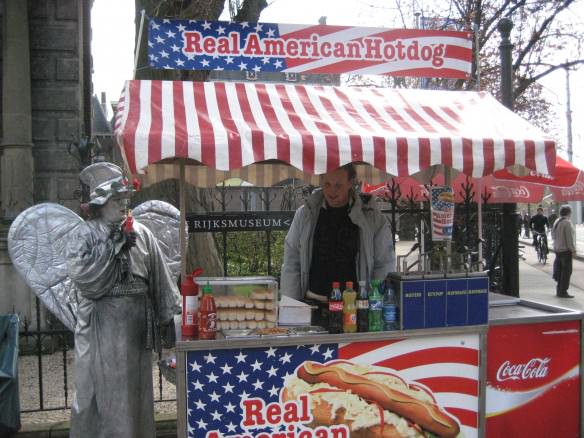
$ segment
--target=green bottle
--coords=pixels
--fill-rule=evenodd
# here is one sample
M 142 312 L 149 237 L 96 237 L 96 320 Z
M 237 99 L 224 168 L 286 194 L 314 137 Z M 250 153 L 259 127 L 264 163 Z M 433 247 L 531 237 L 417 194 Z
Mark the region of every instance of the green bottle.
M 383 331 L 383 319 L 382 315 L 383 309 L 383 299 L 379 291 L 380 280 L 371 280 L 371 289 L 369 295 L 369 332 L 379 331 Z

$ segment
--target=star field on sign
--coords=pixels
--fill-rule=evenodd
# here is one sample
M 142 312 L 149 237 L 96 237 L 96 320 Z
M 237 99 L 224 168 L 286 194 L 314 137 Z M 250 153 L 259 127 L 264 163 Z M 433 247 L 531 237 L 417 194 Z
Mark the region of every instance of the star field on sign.
M 235 354 L 233 350 L 194 351 L 187 354 L 187 420 L 189 437 L 204 437 L 208 431 L 217 431 L 225 436 L 240 434 L 244 432 L 240 425 L 242 414 L 241 402 L 249 398 L 261 398 L 268 403 L 279 400 L 281 390 L 287 378 L 293 375 L 297 367 L 306 360 L 323 363 L 338 358 L 337 344 L 310 345 L 261 348 L 241 350 Z

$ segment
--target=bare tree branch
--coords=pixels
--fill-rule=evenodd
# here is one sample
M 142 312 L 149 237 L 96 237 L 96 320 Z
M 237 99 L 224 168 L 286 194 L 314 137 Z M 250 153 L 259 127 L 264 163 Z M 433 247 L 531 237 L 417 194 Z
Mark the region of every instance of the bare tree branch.
M 514 96 L 515 98 L 519 96 L 524 93 L 529 86 L 546 76 L 555 71 L 561 69 L 570 68 L 579 65 L 584 65 L 584 59 L 580 59 L 555 65 L 546 64 L 550 66 L 545 70 L 534 76 L 528 77 L 520 78 L 517 85 L 514 90 Z M 543 63 L 535 64 L 540 66 L 542 65 L 547 65 Z
M 531 37 L 528 43 L 519 54 L 516 59 L 513 65 L 513 70 L 518 70 L 522 63 L 525 57 L 530 54 L 533 48 L 539 41 L 544 33 L 555 19 L 559 13 L 568 7 L 574 0 L 567 0 L 560 6 L 555 8 L 554 12 L 542 22 L 541 26 L 537 30 L 533 32 Z

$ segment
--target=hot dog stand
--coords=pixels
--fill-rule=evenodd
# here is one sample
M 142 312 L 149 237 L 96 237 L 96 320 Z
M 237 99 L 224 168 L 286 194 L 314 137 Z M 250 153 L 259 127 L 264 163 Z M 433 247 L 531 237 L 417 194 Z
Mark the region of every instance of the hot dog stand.
M 124 110 L 120 113 L 118 133 L 133 170 L 147 168 L 146 182 L 182 176 L 181 180 L 200 185 L 212 185 L 233 174 L 260 185 L 302 174 L 310 180 L 316 172 L 351 161 L 368 162 L 370 166 L 358 166 L 358 173 L 370 181 L 383 180 L 387 173 L 404 174 L 425 169 L 439 160 L 470 173 L 484 174 L 517 158 L 546 172 L 553 162 L 554 144 L 550 140 L 526 136 L 531 132 L 527 124 L 484 93 L 435 92 L 411 90 L 331 90 L 306 86 L 224 83 L 185 83 L 153 81 L 128 81 L 125 91 Z M 287 422 L 276 413 L 296 410 L 298 415 L 288 414 L 287 434 L 306 437 L 315 431 L 300 411 L 304 405 L 281 401 L 281 391 L 304 360 L 328 363 L 340 360 L 388 368 L 408 385 L 420 388 L 458 422 L 462 436 L 489 436 L 489 430 L 507 430 L 510 424 L 523 424 L 522 429 L 545 430 L 544 421 L 565 410 L 564 404 L 545 400 L 569 400 L 574 415 L 562 426 L 577 433 L 581 428 L 580 404 L 582 387 L 580 376 L 582 360 L 581 329 L 582 314 L 523 301 L 493 307 L 492 299 L 488 323 L 409 329 L 403 331 L 336 335 L 292 333 L 208 341 L 177 338 L 177 381 L 179 436 L 206 436 L 222 423 L 221 436 L 242 435 L 268 436 L 258 431 L 274 431 Z M 447 108 L 459 108 L 457 130 L 491 133 L 501 131 L 501 120 L 511 121 L 511 131 L 522 133 L 521 140 L 494 138 L 468 139 L 463 135 L 434 138 L 425 134 L 397 136 L 392 130 L 382 141 L 386 148 L 380 149 L 379 137 L 364 138 L 359 130 L 359 141 L 339 138 L 333 142 L 340 154 L 318 155 L 332 146 L 330 136 L 317 141 L 315 130 L 303 135 L 290 99 L 329 100 L 340 94 L 347 97 L 330 105 L 330 111 L 347 110 L 348 102 L 357 102 L 352 110 L 358 113 L 371 104 L 369 113 L 353 123 L 375 123 L 374 114 L 390 116 L 382 102 L 408 102 L 402 111 L 414 121 L 437 112 L 447 114 Z M 258 125 L 246 125 L 248 130 L 237 136 L 237 127 L 223 114 L 204 113 L 200 102 L 223 102 L 224 107 L 235 107 L 223 100 L 234 97 L 241 109 L 244 98 L 256 103 L 255 113 L 274 118 L 262 132 Z M 170 127 L 167 105 L 175 105 L 177 99 L 186 107 L 197 108 L 198 129 L 210 129 L 194 135 L 176 113 Z M 523 412 L 533 413 L 533 406 L 545 406 L 545 415 L 536 410 L 541 423 L 515 419 Z M 501 112 L 494 127 L 479 118 L 485 112 Z M 263 138 L 263 150 L 244 148 L 244 142 Z M 302 161 L 293 155 L 298 140 L 304 149 Z M 336 435 L 344 431 L 323 428 L 318 433 Z M 193 149 L 193 138 L 204 138 L 207 142 Z M 247 423 L 240 417 L 246 405 L 251 417 Z M 413 117 L 411 111 L 425 107 L 423 111 Z M 391 154 L 408 158 L 393 161 Z M 337 120 L 348 131 L 351 124 Z M 294 122 L 283 123 L 283 115 Z M 435 111 L 427 107 L 437 102 Z M 291 166 L 273 160 L 291 162 Z M 480 121 L 480 126 L 467 126 Z M 190 155 L 195 149 L 200 155 Z
M 578 413 L 566 425 L 565 433 L 581 430 L 581 313 L 520 301 L 505 303 L 488 297 L 488 286 L 480 277 L 428 278 L 396 278 L 402 294 L 412 297 L 410 310 L 424 317 L 401 331 L 331 335 L 314 330 L 268 327 L 258 336 L 246 332 L 245 337 L 200 341 L 177 336 L 176 355 L 177 412 L 179 436 L 200 437 L 239 436 L 277 437 L 350 436 L 349 426 L 356 436 L 380 436 L 392 426 L 403 436 L 419 436 L 423 428 L 437 436 L 484 436 L 518 422 L 514 417 L 537 403 L 546 406 L 545 416 L 537 410 L 540 421 L 524 425 L 542 431 L 552 409 L 545 400 L 551 396 L 570 401 Z M 262 187 L 291 177 L 317 184 L 319 175 L 350 162 L 357 163 L 358 178 L 372 183 L 385 181 L 388 175 L 407 176 L 443 165 L 477 178 L 516 164 L 544 173 L 554 173 L 555 143 L 486 93 L 452 91 L 326 87 L 284 84 L 205 82 L 127 81 L 116 117 L 116 135 L 130 173 L 142 173 L 145 185 L 174 177 L 181 182 L 181 220 L 185 225 L 184 184 L 211 187 L 233 175 Z M 444 301 L 442 322 L 426 325 L 426 297 L 439 301 L 442 293 Z M 320 376 L 338 376 L 339 385 L 320 386 Z M 385 394 L 376 398 L 359 392 L 364 385 Z M 344 409 L 343 421 L 330 419 L 340 406 Z M 454 312 L 448 305 L 449 294 L 462 310 Z M 479 313 L 468 312 L 469 302 L 482 306 Z M 396 407 L 396 397 L 414 408 Z M 541 351 L 529 349 L 530 345 L 546 345 Z M 344 385 L 354 379 L 355 390 Z M 515 345 L 510 352 L 500 346 Z M 227 313 L 230 329 L 233 320 Z

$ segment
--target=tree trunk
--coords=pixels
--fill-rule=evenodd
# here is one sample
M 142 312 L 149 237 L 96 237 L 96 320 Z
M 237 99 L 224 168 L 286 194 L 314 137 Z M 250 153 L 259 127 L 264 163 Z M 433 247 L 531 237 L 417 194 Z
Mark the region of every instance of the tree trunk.
M 189 243 L 187 251 L 187 272 L 191 272 L 194 268 L 199 267 L 203 268 L 205 276 L 223 276 L 223 266 L 212 233 L 191 233 L 189 236 Z M 161 200 L 169 203 L 179 208 L 179 184 L 178 180 L 166 180 L 143 189 L 134 195 L 132 201 L 132 208 L 148 200 L 153 199 Z M 197 213 L 212 211 L 212 200 L 209 190 L 199 188 L 186 184 L 186 197 L 187 213 Z
M 141 18 L 141 11 L 144 10 L 146 15 L 141 38 L 136 47 L 140 47 L 135 79 L 198 81 L 205 81 L 209 75 L 209 71 L 163 70 L 150 69 L 148 61 L 148 17 L 157 17 L 176 19 L 217 20 L 224 9 L 225 0 L 135 0 L 135 14 L 136 38 L 138 38 Z M 189 237 L 189 241 L 187 253 L 187 272 L 191 272 L 196 267 L 203 267 L 205 276 L 223 276 L 223 266 L 212 233 L 191 233 Z M 133 201 L 135 205 L 149 199 L 158 199 L 166 201 L 178 207 L 179 203 L 179 186 L 177 180 L 162 182 L 146 188 L 136 195 Z M 209 191 L 205 189 L 200 189 L 187 185 L 186 204 L 186 213 L 201 212 L 209 211 L 212 207 L 212 199 Z M 242 4 L 235 17 L 235 21 L 258 21 L 260 13 L 267 5 L 266 0 L 245 0 Z

